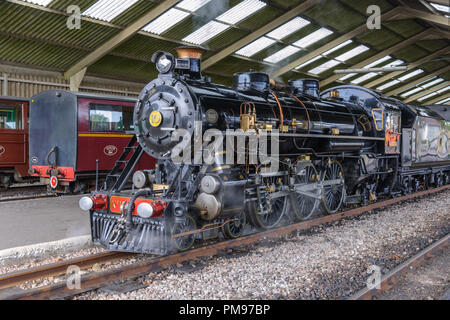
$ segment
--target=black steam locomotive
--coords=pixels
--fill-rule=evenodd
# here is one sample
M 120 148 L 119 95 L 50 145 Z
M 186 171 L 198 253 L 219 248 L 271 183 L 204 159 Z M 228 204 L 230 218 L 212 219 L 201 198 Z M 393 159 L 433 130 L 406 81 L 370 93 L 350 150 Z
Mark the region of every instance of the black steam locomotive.
M 102 189 L 80 200 L 80 208 L 90 211 L 93 241 L 112 250 L 161 254 L 189 249 L 196 240 L 218 237 L 237 238 L 249 229 L 267 229 L 275 227 L 283 222 L 306 220 L 319 210 L 325 214 L 336 213 L 346 203 L 367 204 L 383 194 L 408 193 L 423 187 L 438 186 L 449 182 L 450 165 L 449 148 L 450 122 L 427 108 L 408 106 L 360 87 L 344 86 L 325 91 L 320 96 L 318 81 L 308 79 L 290 81 L 288 87 L 272 82 L 266 74 L 254 72 L 239 73 L 234 76 L 232 88 L 212 83 L 208 77 L 202 77 L 200 68 L 201 50 L 189 47 L 180 47 L 177 58 L 166 52 L 156 52 L 152 58 L 160 74 L 142 90 L 134 111 L 134 137 L 108 176 Z M 137 171 L 131 176 L 139 159 L 145 152 L 158 160 L 156 169 Z

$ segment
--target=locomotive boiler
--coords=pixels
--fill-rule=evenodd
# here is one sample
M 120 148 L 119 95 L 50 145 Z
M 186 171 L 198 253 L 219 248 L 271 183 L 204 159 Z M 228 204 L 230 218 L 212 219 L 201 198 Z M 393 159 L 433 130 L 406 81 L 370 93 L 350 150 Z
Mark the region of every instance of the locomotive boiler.
M 307 219 L 320 210 L 325 214 L 332 214 L 341 209 L 350 188 L 349 200 L 363 202 L 376 199 L 378 193 L 391 191 L 397 182 L 401 110 L 396 103 L 383 103 L 369 95 L 364 104 L 340 98 L 337 89 L 320 98 L 318 80 L 310 79 L 292 80 L 286 88 L 270 80 L 267 74 L 255 72 L 243 72 L 234 75 L 232 88 L 216 84 L 201 74 L 201 50 L 193 47 L 177 48 L 178 58 L 166 52 L 157 52 L 151 57 L 159 72 L 158 78 L 151 81 L 141 92 L 135 107 L 133 121 L 135 134 L 114 168 L 107 177 L 103 188 L 80 200 L 80 207 L 90 213 L 93 240 L 111 250 L 164 254 L 189 249 L 195 241 L 220 237 L 237 238 L 249 230 L 274 228 L 282 222 L 297 221 Z M 158 159 L 156 167 L 134 172 L 137 162 L 144 153 Z

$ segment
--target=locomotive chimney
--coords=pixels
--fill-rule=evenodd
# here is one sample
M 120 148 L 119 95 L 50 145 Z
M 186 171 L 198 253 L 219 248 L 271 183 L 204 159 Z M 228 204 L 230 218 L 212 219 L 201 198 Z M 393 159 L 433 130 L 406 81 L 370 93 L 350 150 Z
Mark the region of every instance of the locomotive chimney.
M 178 73 L 188 75 L 194 79 L 201 79 L 201 60 L 204 49 L 196 47 L 190 46 L 184 46 L 176 48 L 176 50 L 178 55 L 178 59 L 176 61 L 176 69 L 180 72 Z

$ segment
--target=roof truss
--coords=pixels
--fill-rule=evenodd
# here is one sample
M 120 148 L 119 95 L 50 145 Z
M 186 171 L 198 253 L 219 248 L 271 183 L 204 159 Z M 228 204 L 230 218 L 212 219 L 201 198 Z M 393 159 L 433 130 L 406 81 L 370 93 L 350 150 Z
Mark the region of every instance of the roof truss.
M 308 0 L 285 13 L 268 24 L 267 24 L 224 49 L 219 52 L 203 62 L 202 67 L 206 69 L 223 59 L 232 54 L 241 48 L 263 36 L 278 27 L 302 13 L 310 8 L 314 5 L 320 1 L 318 0 Z
M 446 72 L 450 70 L 450 65 L 442 69 L 437 70 L 437 71 L 422 77 L 412 82 L 407 83 L 404 85 L 394 90 L 390 91 L 385 94 L 388 96 L 394 96 L 399 94 L 418 84 L 428 80 L 430 80 L 434 77 Z
M 417 61 L 408 65 L 408 70 L 406 71 L 398 71 L 390 73 L 387 74 L 365 85 L 364 86 L 368 88 L 371 88 L 376 86 L 397 76 L 409 71 L 410 70 L 419 66 L 422 64 L 434 59 L 444 54 L 449 52 L 450 48 L 449 46 L 430 54 L 430 55 L 420 59 Z
M 298 66 L 335 47 L 344 42 L 349 40 L 358 35 L 366 31 L 367 31 L 367 26 L 368 25 L 364 24 L 341 36 L 325 45 L 290 63 L 274 71 L 271 75 L 273 77 L 278 77 L 294 69 Z M 381 15 L 381 20 L 389 20 L 401 13 L 401 8 L 397 7 Z
M 450 92 L 448 93 L 447 93 L 443 95 L 439 95 L 438 97 L 434 98 L 431 100 L 430 100 L 423 104 L 424 105 L 431 105 L 436 103 L 442 100 L 446 99 L 450 97 Z M 449 104 L 448 102 L 445 104 Z
M 405 103 L 409 103 L 416 100 L 421 98 L 427 95 L 437 91 L 446 87 L 450 84 L 450 82 L 449 81 L 445 81 L 445 82 L 437 86 L 435 86 L 427 90 L 421 92 L 411 97 L 404 100 Z
M 165 0 L 155 8 L 151 10 L 123 30 L 118 34 L 93 51 L 69 69 L 64 75 L 66 79 L 68 79 L 90 65 L 98 60 L 135 34 L 151 21 L 180 1 L 178 0 Z
M 424 31 L 393 46 L 386 49 L 371 57 L 352 66 L 348 69 L 356 69 L 364 67 L 364 66 L 373 62 L 387 55 L 389 55 L 417 41 L 426 39 L 433 31 L 432 29 L 428 29 Z M 339 79 L 343 75 L 334 75 L 320 82 L 322 88 L 323 87 Z

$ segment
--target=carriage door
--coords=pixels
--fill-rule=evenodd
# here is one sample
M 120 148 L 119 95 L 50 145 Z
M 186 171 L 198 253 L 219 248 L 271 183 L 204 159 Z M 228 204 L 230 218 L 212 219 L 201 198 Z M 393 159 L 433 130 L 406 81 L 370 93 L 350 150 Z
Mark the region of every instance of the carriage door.
M 385 154 L 399 154 L 400 152 L 401 122 L 401 113 L 397 112 L 388 111 L 386 115 L 385 141 Z
M 28 107 L 26 103 L 17 101 L 4 101 L 0 100 L 0 165 L 15 167 L 19 170 L 20 175 L 23 176 L 27 174 L 27 157 L 27 125 L 26 121 L 27 117 L 27 109 Z

